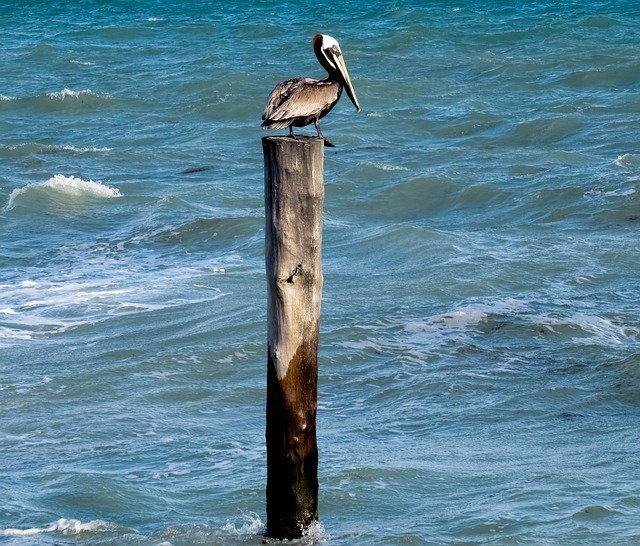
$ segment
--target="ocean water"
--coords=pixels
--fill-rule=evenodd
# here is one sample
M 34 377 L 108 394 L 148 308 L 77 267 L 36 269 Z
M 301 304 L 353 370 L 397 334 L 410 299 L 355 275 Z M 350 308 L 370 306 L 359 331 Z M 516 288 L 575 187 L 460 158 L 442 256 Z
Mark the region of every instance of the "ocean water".
M 262 544 L 265 525 L 266 284 L 264 279 L 263 176 L 260 115 L 273 84 L 293 76 L 323 77 L 309 42 L 317 31 L 339 39 L 363 111 L 357 114 L 345 97 L 322 123 L 324 134 L 337 145 L 325 152 L 324 284 L 319 377 L 320 522 L 300 544 L 637 544 L 640 540 L 640 85 L 640 6 L 633 1 L 494 1 L 264 2 L 93 2 L 0 3 L 0 543 L 140 545 Z

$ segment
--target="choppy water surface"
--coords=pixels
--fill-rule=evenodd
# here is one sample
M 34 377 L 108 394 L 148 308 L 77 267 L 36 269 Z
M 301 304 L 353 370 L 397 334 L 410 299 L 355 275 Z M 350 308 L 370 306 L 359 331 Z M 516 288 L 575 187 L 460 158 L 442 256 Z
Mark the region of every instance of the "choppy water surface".
M 640 8 L 633 2 L 430 2 L 321 3 L 304 1 L 292 6 L 280 1 L 216 5 L 144 2 L 1 4 L 0 116 L 0 542 L 10 544 L 259 544 L 263 541 L 265 468 L 264 431 L 266 307 L 260 114 L 273 83 L 296 75 L 322 77 L 309 43 L 318 30 L 339 38 L 363 112 L 342 101 L 323 123 L 323 131 L 338 146 L 325 152 L 324 288 L 319 397 L 320 523 L 303 542 L 345 544 L 633 544 L 640 540 L 640 315 L 640 196 Z

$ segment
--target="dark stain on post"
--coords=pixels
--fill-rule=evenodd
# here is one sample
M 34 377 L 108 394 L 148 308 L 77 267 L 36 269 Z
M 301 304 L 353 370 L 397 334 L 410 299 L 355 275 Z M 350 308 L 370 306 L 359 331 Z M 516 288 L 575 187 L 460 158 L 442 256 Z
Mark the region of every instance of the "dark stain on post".
M 317 477 L 318 459 L 316 436 L 317 388 L 317 338 L 312 345 L 300 346 L 290 363 L 287 374 L 282 381 L 278 380 L 274 364 L 269 356 L 268 361 L 267 388 L 267 424 L 266 433 L 267 455 L 267 534 L 275 538 L 300 538 L 303 533 L 318 517 L 318 481 Z

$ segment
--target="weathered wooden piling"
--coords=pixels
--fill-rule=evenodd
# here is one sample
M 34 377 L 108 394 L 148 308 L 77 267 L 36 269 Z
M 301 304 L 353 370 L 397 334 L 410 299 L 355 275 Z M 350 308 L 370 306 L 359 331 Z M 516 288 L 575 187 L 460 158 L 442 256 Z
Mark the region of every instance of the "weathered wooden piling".
M 273 538 L 288 539 L 299 538 L 307 527 L 318 518 L 317 498 L 318 494 L 316 424 L 317 398 L 317 356 L 321 299 L 323 280 L 321 264 L 322 244 L 322 218 L 324 198 L 323 164 L 324 158 L 324 142 L 319 138 L 263 137 L 262 142 L 264 155 L 266 224 L 265 228 L 268 307 L 267 401 L 266 406 L 267 485 L 266 490 L 267 514 L 267 534 Z

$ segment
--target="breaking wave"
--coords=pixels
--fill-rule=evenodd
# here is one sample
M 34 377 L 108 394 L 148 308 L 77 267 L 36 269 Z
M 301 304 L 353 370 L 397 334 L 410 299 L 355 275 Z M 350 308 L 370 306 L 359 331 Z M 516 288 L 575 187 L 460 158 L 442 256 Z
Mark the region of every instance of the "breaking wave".
M 85 180 L 77 177 L 58 174 L 41 183 L 35 183 L 13 190 L 4 209 L 5 212 L 14 208 L 22 199 L 35 201 L 37 205 L 43 200 L 47 201 L 65 196 L 76 198 L 109 198 L 120 197 L 121 193 L 118 189 L 103 184 L 99 181 Z
M 116 525 L 100 520 L 95 520 L 84 523 L 78 520 L 61 518 L 60 519 L 44 527 L 28 528 L 25 529 L 11 528 L 0 530 L 0 536 L 11 537 L 31 537 L 46 533 L 59 532 L 66 535 L 75 534 L 86 532 L 108 531 L 114 529 Z

